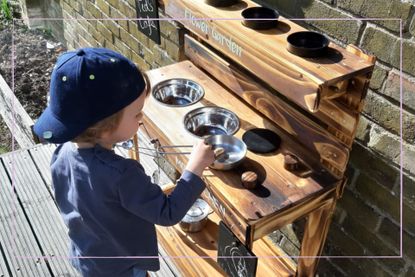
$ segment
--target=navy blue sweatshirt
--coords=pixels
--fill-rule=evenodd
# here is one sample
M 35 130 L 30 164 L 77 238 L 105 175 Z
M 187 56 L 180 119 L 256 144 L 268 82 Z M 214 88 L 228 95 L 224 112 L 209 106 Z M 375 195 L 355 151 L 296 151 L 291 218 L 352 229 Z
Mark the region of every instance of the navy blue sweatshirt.
M 205 187 L 204 183 L 201 178 L 186 170 L 179 180 L 175 189 L 170 195 L 166 196 L 158 185 L 152 183 L 150 177 L 146 175 L 144 169 L 137 161 L 119 156 L 112 151 L 97 145 L 92 148 L 78 149 L 73 143 L 69 142 L 59 146 L 53 154 L 51 164 L 52 179 L 56 200 L 65 223 L 68 228 L 68 233 L 71 240 L 70 257 L 82 257 L 71 260 L 72 264 L 86 277 L 128 276 L 134 266 L 144 270 L 155 271 L 159 269 L 158 251 L 155 224 L 166 226 L 174 225 L 181 220 Z M 137 256 L 130 258 L 98 258 L 101 257 L 126 257 Z M 96 258 L 81 258 L 91 256 Z

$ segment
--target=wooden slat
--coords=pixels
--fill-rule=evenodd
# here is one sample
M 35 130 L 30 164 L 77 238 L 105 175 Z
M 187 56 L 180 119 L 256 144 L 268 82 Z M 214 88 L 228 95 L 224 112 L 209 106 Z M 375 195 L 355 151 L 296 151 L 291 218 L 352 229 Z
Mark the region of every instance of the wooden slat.
M 22 106 L 17 98 L 0 74 L 0 115 L 3 119 L 10 130 L 12 130 L 14 138 L 21 148 L 33 146 L 35 143 L 33 139 L 31 131 L 29 126 L 33 125 L 33 121 Z
M 311 111 L 317 111 L 320 99 L 325 95 L 319 95 L 320 92 L 341 81 L 348 79 L 354 75 L 370 71 L 373 66 L 365 60 L 332 43 L 330 45 L 330 53 L 327 57 L 318 59 L 305 59 L 289 53 L 286 49 L 286 38 L 290 33 L 306 30 L 294 23 L 281 17 L 277 28 L 260 32 L 244 27 L 239 20 L 199 20 L 210 18 L 223 18 L 227 19 L 241 18 L 241 11 L 247 6 L 258 6 L 253 2 L 248 0 L 236 5 L 231 9 L 218 9 L 207 4 L 202 0 L 169 0 L 166 6 L 166 13 L 176 19 L 202 39 L 256 75 L 278 91 L 302 107 Z M 335 59 L 341 56 L 340 60 Z
M 376 61 L 376 56 L 370 55 L 365 53 L 360 49 L 354 45 L 350 44 L 348 46 L 347 44 L 346 51 L 347 51 L 362 58 L 364 60 L 368 62 L 369 63 L 374 65 Z
M 3 166 L 3 158 L 0 161 L 0 208 L 0 243 L 2 246 L 6 261 L 10 268 L 12 276 L 18 276 L 22 277 L 33 276 L 52 276 L 44 260 L 40 258 L 43 254 L 37 243 L 37 239 L 31 228 L 30 223 L 28 222 L 23 209 L 12 190 L 12 185 L 10 180 L 12 171 L 11 173 L 9 169 L 10 179 Z
M 46 144 L 44 145 L 38 145 L 34 147 L 28 149 L 29 152 L 34 162 L 38 169 L 40 174 L 48 187 L 50 192 L 52 192 L 52 186 L 50 166 L 51 157 L 53 153 L 53 152 L 56 148 L 56 145 L 52 144 Z M 52 193 L 52 197 L 54 197 L 53 195 Z
M 369 84 L 370 79 L 373 72 L 373 68 L 376 62 L 376 57 L 365 53 L 360 49 L 353 45 L 348 45 L 345 50 L 349 52 L 360 57 L 372 65 L 372 70 L 365 74 L 360 74 L 352 78 L 349 83 L 348 92 L 338 99 L 336 100 L 339 102 L 349 106 L 359 112 L 363 111 L 364 102 L 367 92 Z
M 174 264 L 172 263 L 171 259 L 162 247 L 159 245 L 160 265 L 160 270 L 156 272 L 149 272 L 150 276 L 154 276 L 155 277 L 159 276 L 162 277 L 177 277 L 181 276 Z
M 298 258 L 298 270 L 297 272 L 298 276 L 315 276 L 319 258 L 318 258 L 322 253 L 327 234 L 329 229 L 332 217 L 336 204 L 336 198 L 332 197 L 317 209 L 307 214 L 307 220 L 305 224 L 300 254 L 303 258 Z
M 0 255 L 0 277 L 9 277 L 11 276 L 7 268 L 7 263 L 6 258 L 2 255 Z M 2 248 L 0 243 L 0 249 Z
M 342 104 L 335 100 L 322 100 L 319 111 L 315 113 L 316 117 L 324 122 L 328 124 L 327 130 L 337 138 L 343 143 L 350 149 L 352 145 L 356 133 L 359 117 L 358 113 L 347 108 Z
M 256 230 L 254 240 L 262 237 L 268 234 L 272 231 L 276 229 L 276 225 L 279 228 L 291 223 L 296 220 L 321 207 L 325 202 L 330 201 L 334 198 L 336 193 L 335 189 L 330 189 L 316 196 L 305 199 L 300 203 L 295 206 L 288 207 L 284 210 L 279 213 L 278 217 L 271 219 L 267 219 L 260 222 L 255 226 Z
M 161 276 L 166 277 L 175 276 L 170 269 L 168 265 L 164 259 L 162 258 L 160 258 L 160 270 L 159 270 L 156 272 L 149 272 L 149 275 L 153 277 Z
M 8 269 L 7 268 L 7 262 L 6 258 L 3 254 L 3 246 L 1 244 L 2 242 L 0 241 L 0 273 L 0 277 L 9 277 L 11 276 Z
M 294 109 L 291 105 L 281 99 L 275 94 L 256 82 L 250 77 L 234 66 L 223 59 L 189 36 L 185 34 L 185 53 L 194 64 L 207 71 L 233 92 L 242 98 L 255 109 L 263 114 L 268 118 L 287 131 L 291 132 L 293 126 L 286 126 L 286 124 L 299 121 L 307 128 L 313 130 L 318 133 L 322 132 L 329 138 L 333 136 L 350 148 L 357 126 L 358 114 L 347 109 L 342 105 L 330 100 L 323 100 L 318 111 L 311 114 L 323 123 L 322 127 Z M 303 142 L 305 136 L 310 137 L 302 132 L 295 134 L 299 136 L 298 140 Z
M 367 92 L 369 85 L 371 72 L 370 74 L 365 74 L 353 77 L 350 82 L 349 88 L 347 93 L 341 96 L 337 101 L 354 109 L 359 112 L 363 111 L 364 102 Z
M 62 220 L 50 193 L 40 175 L 32 159 L 27 151 L 21 151 L 18 156 L 16 153 L 3 157 L 6 168 L 10 173 L 13 167 L 15 171 L 15 186 L 18 196 L 21 201 L 33 229 L 37 236 L 42 248 L 42 252 L 44 256 L 51 257 L 48 261 L 54 275 L 62 275 L 79 276 L 73 267 L 70 265 L 69 260 L 64 258 L 68 256 L 69 242 L 69 238 L 67 234 L 67 229 Z
M 217 213 L 229 228 L 240 241 L 250 249 L 252 248 L 253 240 L 253 234 L 250 232 L 251 228 L 245 220 L 238 215 L 234 208 L 233 208 L 225 202 L 223 202 L 221 197 L 215 196 L 219 194 L 213 192 L 215 188 L 211 187 L 206 188 L 201 196 L 209 205 L 215 213 Z

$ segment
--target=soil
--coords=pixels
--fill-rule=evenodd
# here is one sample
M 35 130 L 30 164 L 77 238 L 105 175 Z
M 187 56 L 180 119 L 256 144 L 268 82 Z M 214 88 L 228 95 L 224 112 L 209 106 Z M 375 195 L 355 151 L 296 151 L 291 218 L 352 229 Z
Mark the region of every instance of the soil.
M 14 20 L 14 28 L 13 37 L 15 48 L 14 73 L 14 92 L 17 98 L 32 119 L 36 120 L 46 106 L 50 75 L 57 58 L 62 52 L 66 50 L 57 40 L 56 41 L 47 29 L 28 29 L 21 20 Z M 13 84 L 11 59 L 12 37 L 13 24 L 4 20 L 0 22 L 0 73 L 11 89 Z M 0 153 L 8 152 L 12 150 L 12 139 L 10 131 L 0 116 Z M 15 143 L 14 150 L 18 147 Z

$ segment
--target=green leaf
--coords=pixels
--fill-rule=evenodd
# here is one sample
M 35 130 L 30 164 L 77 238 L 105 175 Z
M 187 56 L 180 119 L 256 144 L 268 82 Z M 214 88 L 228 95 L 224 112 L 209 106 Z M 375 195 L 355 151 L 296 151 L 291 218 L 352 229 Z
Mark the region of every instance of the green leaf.
M 4 16 L 6 20 L 12 20 L 12 16 L 11 11 L 9 7 L 9 5 L 7 1 L 8 0 L 2 0 L 0 8 L 1 12 Z

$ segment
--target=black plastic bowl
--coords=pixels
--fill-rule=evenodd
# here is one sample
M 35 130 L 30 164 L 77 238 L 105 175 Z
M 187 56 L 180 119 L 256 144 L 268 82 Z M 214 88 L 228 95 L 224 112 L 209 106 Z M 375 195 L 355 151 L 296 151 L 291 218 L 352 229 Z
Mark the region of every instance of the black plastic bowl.
M 238 0 L 204 0 L 205 3 L 212 6 L 217 7 L 227 7 L 235 4 L 240 1 Z
M 252 7 L 242 10 L 241 14 L 244 19 L 243 24 L 248 27 L 257 30 L 264 30 L 274 28 L 277 26 L 279 15 L 279 13 L 275 10 L 264 7 Z
M 292 53 L 299 56 L 304 57 L 320 57 L 326 55 L 329 43 L 329 40 L 323 35 L 316 32 L 308 31 L 300 31 L 302 32 L 297 32 L 290 34 L 287 38 L 288 45 L 287 46 L 287 50 Z

